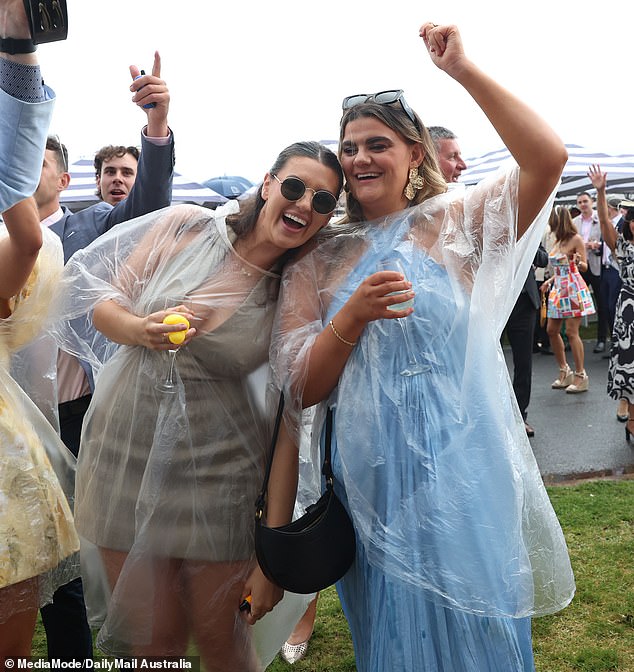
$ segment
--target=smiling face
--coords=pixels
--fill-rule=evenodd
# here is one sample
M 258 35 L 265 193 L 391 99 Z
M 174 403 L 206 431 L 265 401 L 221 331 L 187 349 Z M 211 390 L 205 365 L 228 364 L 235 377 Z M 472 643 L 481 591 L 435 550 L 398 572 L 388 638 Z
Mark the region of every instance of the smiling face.
M 461 156 L 459 145 L 455 139 L 439 138 L 436 142 L 437 153 L 439 166 L 444 177 L 447 182 L 457 182 L 461 174 L 467 167 Z
M 315 191 L 324 190 L 331 192 L 337 198 L 339 190 L 339 177 L 332 169 L 314 159 L 302 156 L 297 156 L 289 159 L 276 173 L 277 179 L 270 174 L 266 175 L 262 188 L 262 196 L 266 203 L 259 216 L 254 233 L 257 242 L 265 245 L 278 256 L 289 249 L 297 248 L 309 240 L 330 221 L 332 213 L 318 214 L 312 207 L 312 199 Z M 307 187 L 302 197 L 296 201 L 290 201 L 282 195 L 280 183 L 290 176 L 299 178 Z
M 348 187 L 352 195 L 359 203 L 366 219 L 370 220 L 382 217 L 405 208 L 409 203 L 404 194 L 404 190 L 408 182 L 409 170 L 413 167 L 420 165 L 423 159 L 423 151 L 421 146 L 416 144 L 410 145 L 405 142 L 401 135 L 373 116 L 363 116 L 348 122 L 344 130 L 341 146 L 341 160 Z

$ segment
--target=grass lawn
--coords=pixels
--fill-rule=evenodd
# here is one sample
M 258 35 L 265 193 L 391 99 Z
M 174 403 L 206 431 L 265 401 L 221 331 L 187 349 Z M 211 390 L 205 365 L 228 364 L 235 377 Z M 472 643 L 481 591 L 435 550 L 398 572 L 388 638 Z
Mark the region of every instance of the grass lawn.
M 609 481 L 604 480 L 572 485 L 549 486 L 548 491 L 566 536 L 577 585 L 576 595 L 570 606 L 556 615 L 533 619 L 533 637 L 537 672 L 598 672 L 610 670 L 634 672 L 634 480 Z M 268 667 L 267 672 L 352 672 L 356 669 L 348 630 L 334 587 L 321 593 L 314 633 L 307 658 L 291 667 L 278 658 Z M 46 650 L 42 627 L 38 624 L 32 655 L 45 655 Z

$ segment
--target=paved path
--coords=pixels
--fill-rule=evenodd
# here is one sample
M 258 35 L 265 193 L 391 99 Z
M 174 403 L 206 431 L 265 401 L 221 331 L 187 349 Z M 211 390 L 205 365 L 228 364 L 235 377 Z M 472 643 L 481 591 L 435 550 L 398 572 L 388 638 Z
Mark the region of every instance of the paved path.
M 616 403 L 606 393 L 608 360 L 597 354 L 592 353 L 593 342 L 587 341 L 585 345 L 585 367 L 590 379 L 589 391 L 578 395 L 566 394 L 564 390 L 552 390 L 550 386 L 559 373 L 553 356 L 533 354 L 533 379 L 531 401 L 528 412 L 528 419 L 537 434 L 530 441 L 544 480 L 550 483 L 563 480 L 596 476 L 619 476 L 625 474 L 634 474 L 634 436 L 630 445 L 625 440 L 625 424 L 616 420 Z M 510 361 L 510 349 L 505 348 L 506 358 Z M 568 351 L 568 362 L 573 367 L 572 356 Z

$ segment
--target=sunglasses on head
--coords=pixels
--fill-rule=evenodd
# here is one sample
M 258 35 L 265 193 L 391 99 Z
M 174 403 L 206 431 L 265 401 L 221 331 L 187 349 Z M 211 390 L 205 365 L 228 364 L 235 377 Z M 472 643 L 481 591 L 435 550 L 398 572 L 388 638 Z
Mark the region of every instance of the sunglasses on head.
M 335 210 L 337 199 L 331 192 L 324 190 L 315 190 L 306 186 L 304 182 L 299 178 L 291 176 L 286 178 L 282 181 L 276 174 L 271 175 L 281 184 L 281 193 L 287 200 L 295 202 L 301 199 L 304 195 L 307 189 L 313 190 L 313 195 L 311 203 L 313 210 L 319 214 L 328 214 Z
M 57 153 L 61 158 L 64 172 L 68 172 L 69 168 L 68 159 L 68 154 L 66 146 L 62 143 L 58 135 L 49 135 L 48 138 L 48 142 L 53 145 L 52 150 Z
M 388 105 L 399 102 L 402 108 L 416 128 L 420 131 L 419 125 L 414 112 L 405 99 L 403 90 L 387 90 L 372 94 L 357 94 L 344 98 L 342 104 L 342 109 L 346 110 L 367 102 L 373 102 L 384 105 Z

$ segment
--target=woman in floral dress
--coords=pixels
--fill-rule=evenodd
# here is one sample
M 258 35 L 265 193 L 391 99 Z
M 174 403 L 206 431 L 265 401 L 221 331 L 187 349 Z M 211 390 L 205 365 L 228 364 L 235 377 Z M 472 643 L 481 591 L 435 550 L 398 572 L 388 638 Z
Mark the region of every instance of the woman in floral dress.
M 555 242 L 549 254 L 549 261 L 554 273 L 550 279 L 542 284 L 541 291 L 548 292 L 547 330 L 552 350 L 559 368 L 559 377 L 550 385 L 554 389 L 565 389 L 567 393 L 580 393 L 588 390 L 589 380 L 584 367 L 584 349 L 579 333 L 581 318 L 595 313 L 593 301 L 586 284 L 581 275 L 587 268 L 587 262 L 584 241 L 574 225 L 569 210 L 563 206 L 557 206 L 552 210 L 549 220 L 549 226 L 555 237 Z M 561 334 L 561 327 L 564 320 L 566 321 L 566 333 L 572 353 L 575 366 L 574 373 L 570 368 L 566 359 L 564 344 Z

